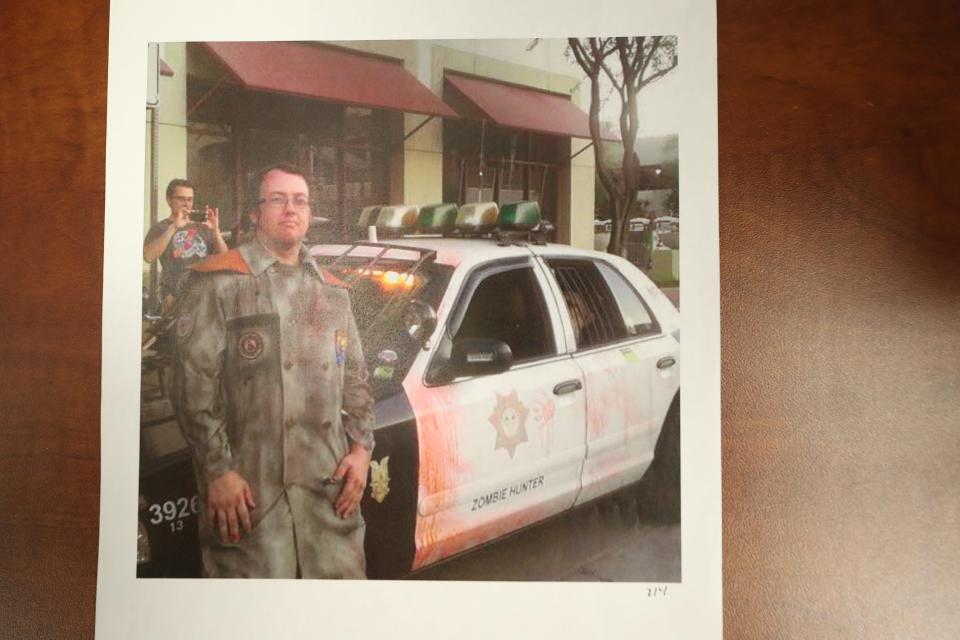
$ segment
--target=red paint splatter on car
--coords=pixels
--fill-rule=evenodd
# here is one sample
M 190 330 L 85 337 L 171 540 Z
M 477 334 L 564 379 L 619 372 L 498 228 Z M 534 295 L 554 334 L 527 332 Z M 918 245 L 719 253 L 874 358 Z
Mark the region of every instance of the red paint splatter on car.
M 552 448 L 552 441 L 554 420 L 556 412 L 556 408 L 555 401 L 544 393 L 541 398 L 536 401 L 534 409 L 534 418 L 535 422 L 540 428 L 543 447 L 545 453 L 549 455 Z
M 456 267 L 462 262 L 462 257 L 458 252 L 447 249 L 442 249 L 437 251 L 437 255 L 435 261 L 440 264 Z
M 419 448 L 418 514 L 415 536 L 416 550 L 414 569 L 423 565 L 425 553 L 435 547 L 440 534 L 436 513 L 442 513 L 446 505 L 455 502 L 460 474 L 464 467 L 460 459 L 457 434 L 459 426 L 459 413 L 452 386 L 427 388 L 415 383 L 405 384 L 406 391 L 417 420 Z M 425 516 L 420 514 L 419 509 L 429 504 L 431 513 Z
M 415 569 L 425 566 L 513 532 L 549 516 L 552 512 L 542 505 L 535 505 L 517 512 L 478 525 L 474 522 L 461 521 L 454 526 L 445 527 L 444 537 L 428 550 L 421 554 L 419 549 L 414 565 Z

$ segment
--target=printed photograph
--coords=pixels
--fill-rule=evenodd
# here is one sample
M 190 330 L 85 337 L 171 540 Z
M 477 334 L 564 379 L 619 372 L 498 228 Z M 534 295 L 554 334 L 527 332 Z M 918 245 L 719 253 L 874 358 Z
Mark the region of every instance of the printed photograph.
M 675 35 L 552 39 L 283 42 L 169 42 L 150 45 L 146 78 L 139 492 L 136 574 L 139 578 L 263 578 L 681 582 L 680 314 L 679 43 Z

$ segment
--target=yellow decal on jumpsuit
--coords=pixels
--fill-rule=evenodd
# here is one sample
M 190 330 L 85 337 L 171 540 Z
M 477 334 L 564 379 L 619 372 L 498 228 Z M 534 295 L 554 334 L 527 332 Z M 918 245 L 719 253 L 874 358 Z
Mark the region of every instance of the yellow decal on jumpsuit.
M 372 499 L 381 504 L 389 492 L 389 482 L 390 480 L 388 468 L 389 456 L 385 456 L 379 462 L 372 459 L 370 463 L 371 477 L 370 485 Z

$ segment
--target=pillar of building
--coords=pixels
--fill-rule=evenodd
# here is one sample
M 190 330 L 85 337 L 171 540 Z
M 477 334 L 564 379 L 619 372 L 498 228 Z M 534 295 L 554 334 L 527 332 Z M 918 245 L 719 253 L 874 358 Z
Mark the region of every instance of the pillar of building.
M 177 178 L 188 178 L 187 173 L 187 66 L 185 43 L 168 43 L 160 45 L 160 56 L 173 71 L 173 76 L 159 76 L 159 101 L 156 107 L 146 110 L 145 129 L 145 169 L 143 222 L 144 220 L 144 236 L 151 222 L 152 188 L 156 183 L 156 207 L 158 220 L 169 216 L 169 209 L 165 200 L 165 189 L 170 180 Z M 153 150 L 153 137 L 150 128 L 155 117 L 157 148 Z M 144 264 L 145 275 L 149 270 L 149 265 Z M 156 152 L 156 161 L 151 160 Z
M 593 226 L 595 205 L 595 161 L 594 146 L 585 149 L 592 141 L 572 137 L 570 141 L 570 153 L 573 157 L 565 169 L 566 177 L 569 183 L 567 189 L 568 196 L 567 223 L 567 238 L 563 241 L 573 246 L 585 249 L 594 249 L 594 230 Z

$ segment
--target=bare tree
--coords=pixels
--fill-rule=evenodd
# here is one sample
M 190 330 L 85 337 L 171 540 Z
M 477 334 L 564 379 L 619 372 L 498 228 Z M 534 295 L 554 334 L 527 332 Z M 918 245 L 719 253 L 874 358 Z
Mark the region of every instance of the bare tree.
M 607 252 L 624 256 L 624 243 L 629 216 L 641 184 L 640 162 L 635 150 L 639 126 L 637 99 L 640 91 L 675 68 L 678 63 L 676 38 L 672 36 L 654 36 L 625 38 L 569 38 L 568 42 L 572 54 L 591 82 L 589 126 L 597 157 L 596 169 L 598 178 L 613 207 L 612 229 Z M 602 78 L 606 78 L 612 86 L 611 94 L 618 96 L 620 103 L 619 127 L 623 146 L 622 169 L 619 174 L 603 163 L 605 142 L 600 122 Z

